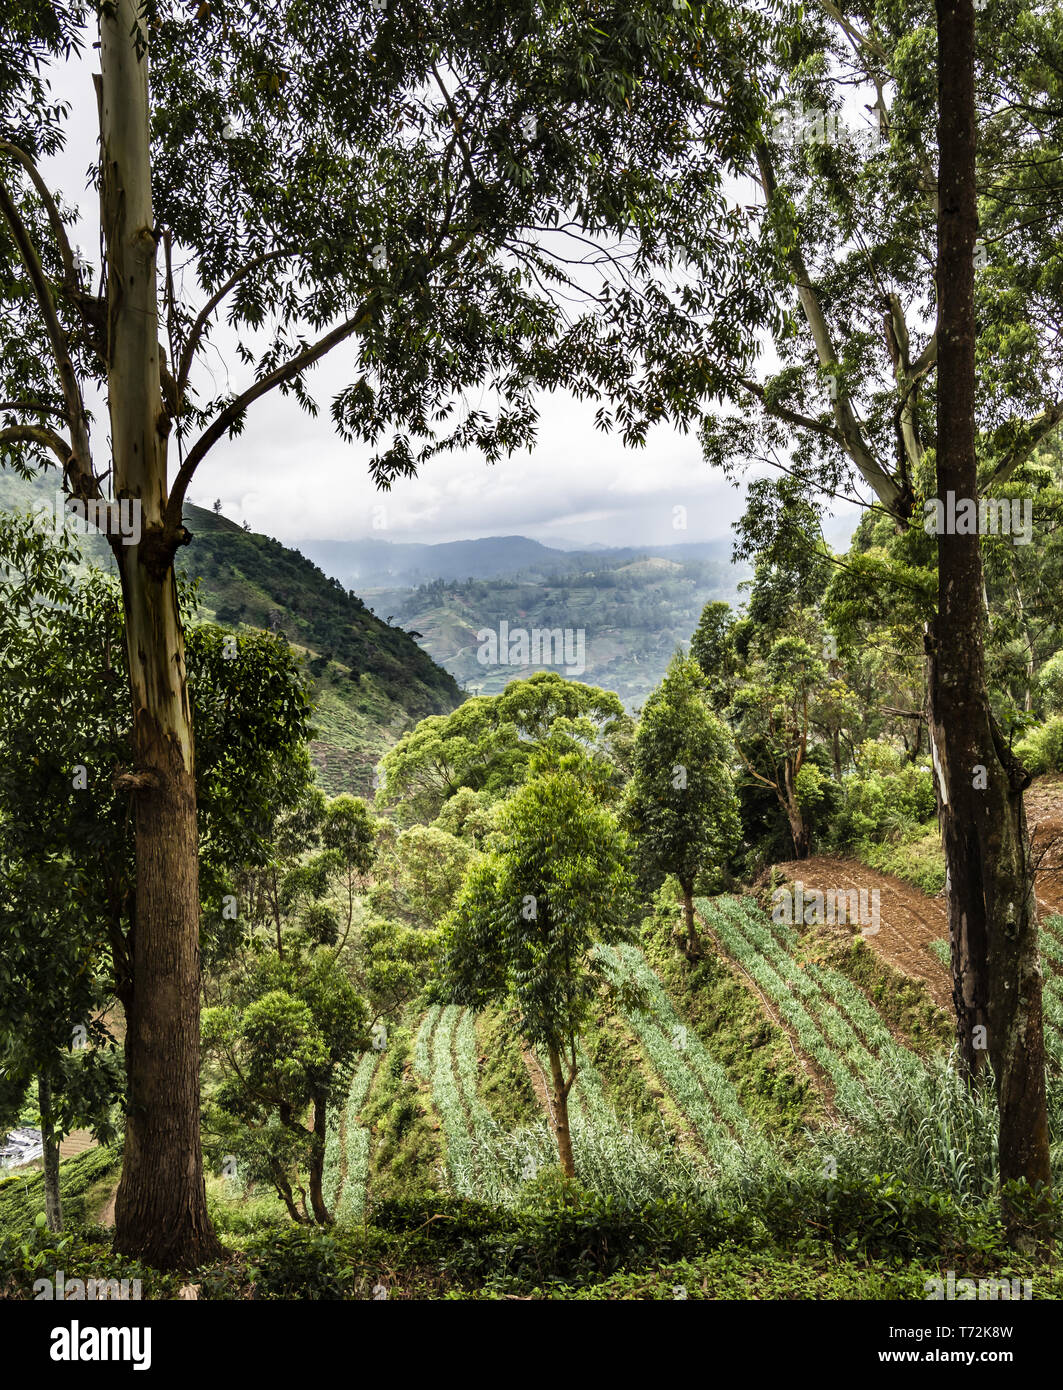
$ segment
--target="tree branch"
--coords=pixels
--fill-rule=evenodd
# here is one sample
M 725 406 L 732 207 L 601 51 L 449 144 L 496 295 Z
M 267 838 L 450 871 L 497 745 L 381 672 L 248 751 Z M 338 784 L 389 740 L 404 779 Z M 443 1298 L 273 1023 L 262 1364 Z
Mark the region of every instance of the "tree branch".
M 899 394 L 895 419 L 899 440 L 899 450 L 902 486 L 908 491 L 912 472 L 923 462 L 924 450 L 919 436 L 916 412 L 916 388 L 919 378 L 912 375 L 910 356 L 910 340 L 907 325 L 899 296 L 893 291 L 885 295 L 884 327 L 888 349 Z
M 927 716 L 925 711 L 910 711 L 888 706 L 879 705 L 877 707 L 879 711 L 888 715 L 899 718 L 910 719 L 923 723 L 927 722 Z
M 813 431 L 830 439 L 841 447 L 845 447 L 843 437 L 837 429 L 818 420 L 774 403 L 767 404 L 765 388 L 757 382 L 740 377 L 738 383 L 758 398 L 768 414 L 794 426 Z
M 200 340 L 212 315 L 222 301 L 241 280 L 260 266 L 269 262 L 298 254 L 301 248 L 285 247 L 260 255 L 233 273 L 230 277 L 210 299 L 197 316 L 181 354 L 179 368 L 176 374 L 176 388 L 178 402 L 182 398 Z
M 0 428 L 0 444 L 11 442 L 35 443 L 52 451 L 59 459 L 65 470 L 71 458 L 71 448 L 67 441 L 51 430 L 43 426 L 19 425 Z
M 0 401 L 0 411 L 30 411 L 57 415 L 65 420 L 65 412 L 63 408 L 46 402 L 38 401 Z
M 80 289 L 72 251 L 58 208 L 47 186 L 31 158 L 17 146 L 6 141 L 0 141 L 0 152 L 8 154 L 18 161 L 27 172 L 46 210 L 64 267 L 65 279 L 72 290 Z
M 892 476 L 881 466 L 868 447 L 847 395 L 840 387 L 833 402 L 835 418 L 843 447 L 885 508 L 898 520 L 904 521 L 911 511 L 911 498 Z M 784 256 L 794 276 L 799 299 L 811 332 L 821 367 L 838 366 L 838 356 L 827 321 L 799 247 L 795 244 Z M 756 154 L 761 186 L 769 203 L 777 194 L 777 183 L 768 148 L 764 143 L 757 145 Z
M 1023 424 L 1021 438 L 996 466 L 982 489 L 983 495 L 996 485 L 1007 482 L 1034 451 L 1056 428 L 1063 419 L 1063 401 L 1056 401 L 1042 413 Z
M 765 777 L 755 770 L 745 755 L 739 744 L 735 741 L 735 748 L 747 771 L 751 776 L 764 785 L 776 791 L 777 796 L 782 800 L 782 793 L 777 782 L 772 781 Z
M 198 465 L 217 441 L 222 438 L 250 404 L 272 390 L 293 379 L 336 346 L 354 334 L 364 321 L 367 306 L 363 303 L 355 314 L 316 342 L 254 383 L 229 403 L 200 437 L 189 452 L 180 468 L 168 501 L 165 518 L 165 529 L 175 531 L 181 526 L 184 500 L 190 482 Z
M 99 485 L 93 474 L 85 411 L 67 337 L 59 321 L 49 285 L 32 240 L 5 185 L 0 181 L 0 214 L 8 224 L 20 256 L 27 270 L 49 339 L 56 364 L 64 397 L 66 421 L 71 431 L 71 447 L 64 462 L 67 485 L 71 492 L 81 497 L 95 497 L 99 495 Z

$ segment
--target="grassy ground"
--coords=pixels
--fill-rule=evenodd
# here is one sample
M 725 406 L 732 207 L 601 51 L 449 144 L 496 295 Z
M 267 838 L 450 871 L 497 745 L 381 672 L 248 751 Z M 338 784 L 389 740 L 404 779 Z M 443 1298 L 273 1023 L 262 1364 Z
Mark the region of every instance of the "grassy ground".
M 615 1203 L 562 1183 L 539 1184 L 535 1198 L 520 1210 L 506 1211 L 428 1191 L 416 1198 L 375 1204 L 366 1226 L 328 1231 L 274 1224 L 275 1212 L 259 1202 L 243 1205 L 250 1230 L 221 1230 L 230 1252 L 222 1262 L 182 1275 L 161 1275 L 111 1255 L 99 1227 L 78 1227 L 57 1238 L 31 1224 L 17 1237 L 0 1238 L 0 1293 L 7 1298 L 31 1297 L 34 1279 L 62 1267 L 70 1278 L 141 1277 L 145 1298 L 171 1298 L 191 1282 L 201 1298 L 366 1299 L 380 1297 L 475 1299 L 505 1297 L 590 1300 L 641 1299 L 926 1299 L 926 1282 L 953 1269 L 958 1278 L 1031 1279 L 1034 1299 L 1063 1297 L 1063 1266 L 1044 1257 L 1018 1260 L 1007 1251 L 992 1202 L 965 1208 L 897 1181 L 867 1183 L 769 1183 L 740 1204 L 659 1202 L 635 1206 Z M 223 1218 L 225 1203 L 214 1193 L 213 1212 Z M 1051 1218 L 1060 1232 L 1061 1210 L 1057 1203 Z

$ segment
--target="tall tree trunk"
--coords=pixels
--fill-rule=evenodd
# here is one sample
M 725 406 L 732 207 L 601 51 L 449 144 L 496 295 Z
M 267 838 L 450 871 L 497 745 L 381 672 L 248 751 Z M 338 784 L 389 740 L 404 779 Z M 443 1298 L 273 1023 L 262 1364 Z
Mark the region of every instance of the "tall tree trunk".
M 575 1167 L 568 1113 L 568 1098 L 571 1087 L 571 1079 L 565 1080 L 560 1052 L 551 1046 L 548 1050 L 551 1069 L 555 1131 L 561 1168 L 566 1177 L 575 1178 Z
M 796 791 L 795 779 L 788 764 L 784 768 L 783 790 L 780 800 L 788 820 L 794 845 L 795 859 L 803 859 L 809 856 L 809 833 L 802 814 Z
M 938 611 L 928 642 L 931 740 L 947 868 L 947 897 L 959 1050 L 967 1074 L 976 1075 L 988 1050 L 999 1102 L 1001 1179 L 1047 1183 L 1050 1177 L 1045 1092 L 1045 1066 L 1036 911 L 1022 792 L 1029 781 L 1000 738 L 990 708 L 985 678 L 983 583 L 980 537 L 942 532 L 938 537 Z M 974 0 L 937 0 L 939 105 L 938 352 L 937 496 L 976 500 L 974 250 L 977 227 L 975 145 Z
M 191 719 L 172 556 L 185 536 L 168 534 L 163 521 L 167 497 L 166 446 L 169 418 L 162 398 L 157 312 L 156 249 L 150 178 L 147 61 L 141 11 L 137 0 L 118 0 L 101 19 L 101 77 L 99 85 L 102 147 L 101 220 L 108 270 L 108 387 L 115 493 L 140 507 L 140 540 L 132 546 L 112 537 L 122 585 L 133 714 L 134 769 L 119 781 L 134 797 L 137 871 L 132 1002 L 127 1034 L 128 1106 L 122 1177 L 116 1203 L 115 1250 L 164 1268 L 189 1267 L 214 1256 L 220 1249 L 207 1215 L 199 1120 L 199 925 L 198 846 Z
M 310 1183 L 310 1195 L 311 1205 L 315 1219 L 320 1226 L 332 1225 L 332 1217 L 324 1197 L 323 1188 L 323 1174 L 327 1136 L 326 1107 L 324 1098 L 319 1094 L 313 1098 L 314 1110 L 313 1137 L 311 1150 Z
M 43 1165 L 46 1221 L 49 1232 L 58 1232 L 62 1231 L 61 1200 L 59 1186 L 60 1146 L 55 1133 L 51 1080 L 42 1072 L 38 1077 L 38 1100 L 40 1112 L 43 1150 Z

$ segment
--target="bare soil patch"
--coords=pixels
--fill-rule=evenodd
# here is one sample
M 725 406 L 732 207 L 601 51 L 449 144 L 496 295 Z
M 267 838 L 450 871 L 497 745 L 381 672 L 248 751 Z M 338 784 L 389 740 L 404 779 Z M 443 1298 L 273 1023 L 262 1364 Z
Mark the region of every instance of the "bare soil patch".
M 923 982 L 935 1003 L 946 1009 L 951 1008 L 951 986 L 947 970 L 929 950 L 930 942 L 948 938 L 947 920 L 943 898 L 930 898 L 918 889 L 894 877 L 870 869 L 854 859 L 821 855 L 776 865 L 776 872 L 793 881 L 801 880 L 807 890 L 878 890 L 880 897 L 880 931 L 865 938 L 871 947 L 899 970 Z
M 1042 913 L 1063 914 L 1063 777 L 1046 776 L 1036 778 L 1024 796 L 1035 868 L 1035 893 Z

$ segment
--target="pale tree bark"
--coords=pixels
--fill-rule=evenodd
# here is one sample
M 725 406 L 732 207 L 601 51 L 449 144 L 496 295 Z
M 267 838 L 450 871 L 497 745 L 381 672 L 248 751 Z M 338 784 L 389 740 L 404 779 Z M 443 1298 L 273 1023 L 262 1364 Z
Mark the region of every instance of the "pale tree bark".
M 898 519 L 904 519 L 911 511 L 913 497 L 907 478 L 895 479 L 887 468 L 882 465 L 868 445 L 847 393 L 839 384 L 832 398 L 832 408 L 835 424 L 830 434 L 852 459 L 859 472 L 874 490 L 885 509 Z M 836 369 L 840 362 L 838 351 L 818 294 L 813 284 L 799 243 L 795 240 L 786 257 L 802 309 L 821 367 L 828 370 Z M 776 195 L 776 178 L 768 150 L 762 145 L 757 150 L 759 180 L 768 202 Z
M 988 1052 L 999 1104 L 1001 1181 L 1050 1182 L 1038 928 L 1023 793 L 1028 780 L 999 735 L 989 703 L 984 664 L 983 575 L 980 536 L 942 533 L 938 537 L 938 611 L 927 642 L 930 667 L 930 725 L 948 876 L 948 908 L 959 1050 L 968 1075 L 978 1073 Z M 977 228 L 976 180 L 975 25 L 973 0 L 937 0 L 939 109 L 938 348 L 937 495 L 976 499 L 974 253 Z
M 116 497 L 135 499 L 141 507 L 141 539 L 136 546 L 113 542 L 121 579 L 133 715 L 134 768 L 121 780 L 134 796 L 137 864 L 132 1007 L 127 1033 L 128 1107 L 122 1176 L 116 1203 L 115 1249 L 164 1268 L 200 1264 L 219 1250 L 207 1213 L 199 1119 L 199 927 L 198 846 L 191 716 L 173 561 L 184 530 L 166 524 L 168 414 L 163 400 L 158 325 L 156 249 L 151 191 L 147 56 L 135 46 L 140 17 L 135 0 L 118 0 L 100 21 L 101 221 L 107 256 L 108 351 L 107 380 Z

